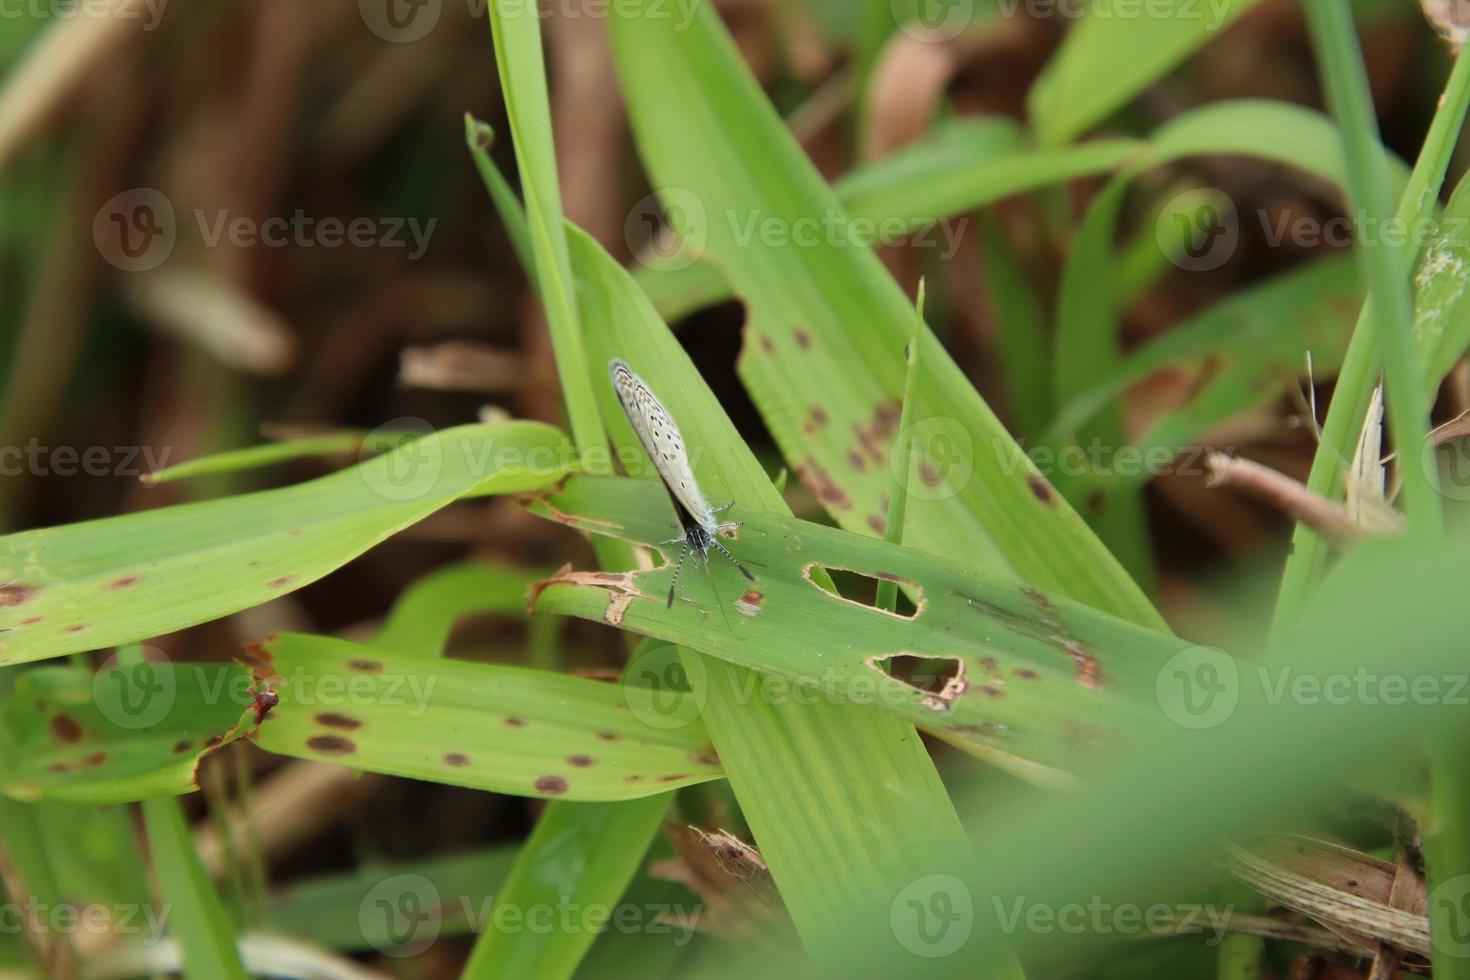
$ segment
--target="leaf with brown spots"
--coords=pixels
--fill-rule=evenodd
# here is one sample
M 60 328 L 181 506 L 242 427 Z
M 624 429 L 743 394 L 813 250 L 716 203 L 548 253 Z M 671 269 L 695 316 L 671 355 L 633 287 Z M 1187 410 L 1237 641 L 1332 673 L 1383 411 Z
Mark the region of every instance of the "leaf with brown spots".
M 310 584 L 388 537 L 467 494 L 516 493 L 547 487 L 563 477 L 573 457 L 561 431 L 540 423 L 510 422 L 457 427 L 428 435 L 395 452 L 307 483 L 200 503 L 151 509 L 106 519 L 0 536 L 0 631 L 5 631 L 0 667 L 108 647 L 169 633 L 234 613 Z M 532 460 L 545 460 L 544 469 L 523 465 Z M 411 484 L 393 482 L 406 472 Z
M 721 776 L 719 761 L 708 755 L 708 736 L 697 719 L 677 728 L 657 727 L 642 720 L 665 721 L 645 695 L 641 701 L 618 686 L 566 675 L 506 666 L 402 654 L 326 637 L 286 633 L 268 640 L 262 652 L 273 666 L 276 707 L 254 738 L 262 749 L 287 755 L 337 762 L 359 769 L 512 794 L 554 796 L 578 800 L 620 800 L 649 796 L 667 787 L 659 778 L 683 786 Z M 641 785 L 625 778 L 633 774 L 646 777 Z
M 124 802 L 155 795 L 183 793 L 195 788 L 195 773 L 203 756 L 253 731 L 256 703 L 249 692 L 249 673 L 240 665 L 171 663 L 164 661 L 136 665 L 105 665 L 99 673 L 71 667 L 41 667 L 22 672 L 0 709 L 0 736 L 15 749 L 0 757 L 0 792 L 27 801 L 45 799 L 92 803 Z M 66 704 L 61 713 L 48 706 Z
M 899 715 L 915 724 L 966 742 L 997 742 L 1012 757 L 1053 771 L 1087 764 L 1059 720 L 1084 723 L 1100 731 L 1120 732 L 1157 707 L 1155 684 L 1161 666 L 1186 643 L 1131 625 L 1062 598 L 921 551 L 833 528 L 770 514 L 747 513 L 739 542 L 741 557 L 759 571 L 759 603 L 748 602 L 737 572 L 716 565 L 705 573 L 715 584 L 688 578 L 687 601 L 667 610 L 655 599 L 667 590 L 668 566 L 632 573 L 611 584 L 593 576 L 562 575 L 535 598 L 535 611 L 604 619 L 607 607 L 631 590 L 654 599 L 635 599 L 621 610 L 623 627 L 775 676 L 794 700 L 824 694 Z M 585 514 L 589 525 L 612 523 L 645 543 L 663 540 L 656 486 L 629 479 L 577 477 L 566 482 L 550 503 L 561 514 Z M 913 602 L 911 614 L 886 612 L 871 605 L 874 585 L 897 580 Z M 710 608 L 718 594 L 739 596 L 729 626 Z M 843 590 L 836 595 L 820 583 L 826 570 Z M 923 663 L 947 667 L 919 681 Z M 895 675 L 898 663 L 912 668 L 913 679 Z

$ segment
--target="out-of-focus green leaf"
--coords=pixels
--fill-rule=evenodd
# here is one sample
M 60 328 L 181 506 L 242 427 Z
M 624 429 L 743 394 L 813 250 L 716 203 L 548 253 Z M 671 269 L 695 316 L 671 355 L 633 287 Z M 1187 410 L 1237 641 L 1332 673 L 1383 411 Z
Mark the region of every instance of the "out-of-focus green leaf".
M 179 802 L 170 797 L 143 800 L 142 809 L 152 862 L 163 904 L 170 909 L 169 932 L 179 945 L 185 975 L 233 980 L 246 980 L 247 975 L 241 962 L 233 929 L 220 899 L 203 868 Z
M 1091 0 L 1088 14 L 1070 30 L 1064 43 L 1030 91 L 1029 110 L 1032 124 L 1042 144 L 1062 144 L 1100 121 L 1219 34 L 1258 0 L 1156 0 L 1145 5 L 1132 0 Z
M 0 537 L 0 645 L 0 664 L 13 664 L 105 647 L 174 631 L 257 605 L 314 581 L 401 529 L 466 494 L 511 493 L 553 484 L 574 465 L 573 454 L 560 431 L 537 422 L 463 426 L 428 435 L 352 468 L 301 485 Z
M 536 572 L 476 562 L 468 562 L 441 568 L 419 579 L 398 598 L 381 629 L 373 638 L 372 645 L 378 648 L 428 656 L 440 656 L 454 624 L 465 615 L 487 613 L 507 613 L 523 616 L 530 587 L 545 575 Z

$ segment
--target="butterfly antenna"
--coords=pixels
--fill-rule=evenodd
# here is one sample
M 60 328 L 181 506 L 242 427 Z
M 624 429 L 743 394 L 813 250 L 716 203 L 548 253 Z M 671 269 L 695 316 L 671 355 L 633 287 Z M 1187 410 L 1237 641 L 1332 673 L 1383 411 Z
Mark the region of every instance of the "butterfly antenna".
M 711 542 L 717 549 L 722 554 L 751 582 L 755 582 L 756 580 L 753 574 L 724 546 L 719 541 L 712 538 Z
M 667 601 L 667 608 L 672 608 L 678 581 L 685 561 L 689 553 L 689 546 L 686 542 L 681 550 L 674 574 L 672 578 Z

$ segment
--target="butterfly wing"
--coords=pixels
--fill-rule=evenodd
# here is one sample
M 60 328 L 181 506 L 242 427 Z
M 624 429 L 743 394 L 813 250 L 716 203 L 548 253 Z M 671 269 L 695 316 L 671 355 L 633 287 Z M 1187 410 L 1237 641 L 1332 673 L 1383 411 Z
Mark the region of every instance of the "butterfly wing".
M 609 373 L 623 409 L 646 452 L 675 502 L 698 525 L 708 530 L 713 528 L 714 516 L 694 477 L 681 433 L 668 412 L 644 382 L 620 358 L 609 361 Z

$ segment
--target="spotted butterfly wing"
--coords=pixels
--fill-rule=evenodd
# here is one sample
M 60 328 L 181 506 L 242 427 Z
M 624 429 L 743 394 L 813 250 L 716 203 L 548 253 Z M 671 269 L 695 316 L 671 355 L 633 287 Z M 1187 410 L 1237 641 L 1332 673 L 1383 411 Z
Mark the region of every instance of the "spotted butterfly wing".
M 714 515 L 695 479 L 681 434 L 669 413 L 644 382 L 620 358 L 609 362 L 609 372 L 623 409 L 658 473 L 676 504 L 697 525 L 711 531 L 714 526 Z

